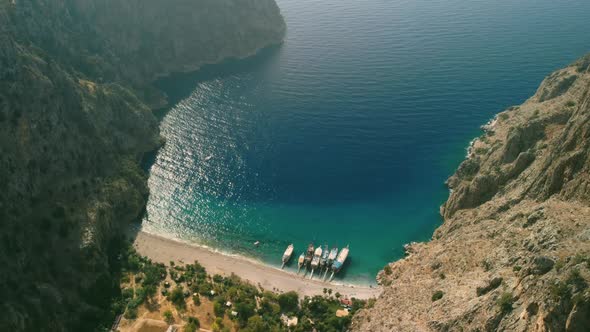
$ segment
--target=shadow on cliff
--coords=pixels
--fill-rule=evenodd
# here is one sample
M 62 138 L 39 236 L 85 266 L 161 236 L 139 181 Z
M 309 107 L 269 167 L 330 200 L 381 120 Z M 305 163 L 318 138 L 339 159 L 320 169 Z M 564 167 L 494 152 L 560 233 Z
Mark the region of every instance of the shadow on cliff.
M 167 77 L 161 78 L 154 82 L 154 86 L 165 93 L 168 98 L 168 106 L 154 111 L 159 120 L 163 119 L 169 110 L 173 108 L 176 104 L 190 95 L 200 83 L 241 73 L 245 73 L 258 71 L 263 66 L 269 65 L 271 59 L 275 58 L 281 49 L 281 45 L 274 45 L 262 49 L 252 56 L 243 59 L 231 58 L 225 60 L 217 64 L 205 65 L 196 71 L 185 73 L 175 73 Z
M 233 58 L 226 59 L 220 63 L 216 64 L 205 65 L 196 71 L 184 73 L 176 73 L 156 80 L 153 85 L 158 89 L 166 94 L 168 103 L 165 107 L 154 110 L 154 114 L 160 122 L 172 108 L 182 100 L 188 97 L 196 88 L 200 83 L 237 74 L 253 72 L 259 71 L 261 67 L 268 66 L 280 51 L 282 45 L 273 45 L 260 50 L 254 55 L 243 59 Z M 158 149 L 145 153 L 141 161 L 141 168 L 148 173 L 156 158 L 159 148 Z

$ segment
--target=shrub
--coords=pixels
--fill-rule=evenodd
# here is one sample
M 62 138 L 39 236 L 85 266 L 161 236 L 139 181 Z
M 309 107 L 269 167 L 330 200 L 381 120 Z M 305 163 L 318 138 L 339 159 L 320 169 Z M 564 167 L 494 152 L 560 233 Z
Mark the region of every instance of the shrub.
M 558 281 L 557 281 L 550 285 L 550 293 L 554 301 L 558 302 L 563 298 L 569 298 L 570 296 L 570 292 L 569 288 L 566 283 Z
M 569 285 L 577 287 L 582 287 L 586 284 L 584 279 L 581 275 L 579 270 L 577 269 L 572 269 L 569 273 L 566 282 Z
M 294 312 L 297 310 L 299 302 L 298 295 L 296 292 L 291 291 L 283 294 L 280 294 L 278 298 L 278 302 L 282 312 L 287 313 Z
M 490 271 L 492 268 L 492 264 L 491 262 L 487 260 L 483 260 L 481 264 L 485 271 Z
M 576 104 L 576 102 L 571 100 L 567 102 L 566 105 L 568 107 L 574 107 Z
M 132 320 L 137 318 L 137 308 L 129 308 L 125 311 L 124 316 L 124 318 Z
M 578 253 L 573 257 L 572 261 L 574 265 L 577 265 L 585 261 L 586 259 L 587 258 L 583 255 L 579 253 Z
M 174 318 L 172 312 L 170 310 L 166 310 L 163 314 L 164 319 L 167 324 L 172 324 L 174 322 Z
M 435 292 L 434 292 L 431 299 L 432 299 L 432 303 L 433 302 L 437 301 L 443 298 L 444 294 L 444 292 L 440 290 L 439 290 Z
M 475 154 L 481 155 L 486 154 L 489 150 L 488 148 L 480 147 L 479 147 L 475 149 Z
M 555 269 L 559 272 L 565 265 L 565 261 L 563 259 L 559 259 L 555 264 Z
M 390 266 L 388 265 L 387 264 L 384 268 L 384 272 L 386 275 L 390 275 L 392 274 L 392 270 Z
M 511 311 L 512 311 L 513 307 L 512 306 L 514 302 L 514 299 L 511 293 L 507 292 L 505 292 L 498 298 L 497 303 L 497 304 L 499 308 L 502 313 L 507 313 Z

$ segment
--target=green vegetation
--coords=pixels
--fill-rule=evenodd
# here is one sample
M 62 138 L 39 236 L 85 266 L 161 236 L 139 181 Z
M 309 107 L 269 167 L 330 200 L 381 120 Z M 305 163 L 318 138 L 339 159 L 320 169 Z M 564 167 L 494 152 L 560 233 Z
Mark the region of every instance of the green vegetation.
M 572 100 L 569 100 L 566 104 L 567 107 L 574 107 L 576 104 L 576 102 Z
M 589 268 L 590 270 L 590 256 L 579 253 L 574 256 L 573 260 L 572 260 L 574 265 L 578 265 L 584 263 L 586 263 L 587 268 Z
M 174 288 L 174 289 L 167 297 L 168 300 L 173 303 L 178 310 L 180 310 L 185 309 L 186 305 L 184 294 L 182 286 L 178 286 Z
M 435 292 L 434 292 L 431 299 L 432 299 L 432 303 L 433 302 L 437 301 L 443 298 L 444 294 L 444 292 L 440 290 L 439 290 Z
M 477 147 L 479 148 L 476 148 L 474 152 L 478 155 L 482 155 L 486 154 L 489 150 L 488 148 L 481 147 Z
M 287 292 L 289 293 L 282 294 L 278 296 L 278 303 L 282 312 L 287 313 L 294 313 L 298 309 L 298 305 L 299 301 L 298 294 L 294 292 Z
M 384 272 L 386 275 L 390 275 L 392 274 L 392 270 L 390 265 L 389 264 L 384 267 Z
M 163 317 L 166 323 L 171 324 L 175 321 L 174 320 L 172 312 L 169 310 L 168 310 L 163 313 Z
M 183 332 L 195 332 L 199 330 L 200 326 L 200 322 L 197 318 L 193 317 L 188 317 L 187 322 L 183 329 Z
M 565 261 L 563 259 L 559 259 L 555 264 L 555 268 L 558 272 L 562 270 L 565 265 Z
M 508 292 L 504 292 L 499 298 L 498 297 L 497 304 L 499 308 L 502 313 L 509 313 L 513 308 L 514 299 L 512 294 Z
M 233 327 L 243 331 L 284 331 L 288 329 L 281 320 L 281 315 L 298 318 L 299 324 L 290 331 L 309 331 L 314 327 L 319 331 L 335 332 L 348 330 L 352 314 L 367 305 L 365 301 L 350 299 L 349 315 L 344 317 L 336 317 L 336 311 L 344 308 L 339 299 L 343 295 L 326 288 L 323 296 L 306 297 L 301 300 L 296 292 L 278 294 L 263 290 L 243 281 L 235 275 L 226 277 L 219 275 L 209 276 L 204 268 L 197 262 L 185 265 L 176 264 L 167 268 L 163 265 L 153 263 L 148 259 L 139 256 L 130 246 L 122 260 L 126 272 L 121 279 L 121 311 L 125 310 L 125 318 L 136 319 L 138 307 L 144 303 L 149 304 L 149 299 L 159 291 L 166 291 L 168 285 L 166 300 L 173 304 L 180 317 L 189 310 L 186 299 L 192 296 L 195 307 L 199 307 L 204 299 L 213 303 L 213 312 L 215 320 L 211 326 L 212 331 L 228 331 L 233 328 L 222 320 L 227 316 L 233 323 Z M 183 331 L 197 331 L 200 326 L 198 319 L 188 316 Z M 165 311 L 162 318 L 169 323 L 174 322 L 174 314 L 170 311 Z M 135 290 L 129 285 L 129 280 L 136 280 Z M 368 305 L 374 305 L 374 300 L 370 300 Z

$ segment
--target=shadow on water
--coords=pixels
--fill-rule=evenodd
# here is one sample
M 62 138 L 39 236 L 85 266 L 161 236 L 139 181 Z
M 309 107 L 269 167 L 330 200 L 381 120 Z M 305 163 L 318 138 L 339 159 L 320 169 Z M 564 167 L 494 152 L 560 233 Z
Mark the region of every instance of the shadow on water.
M 188 97 L 200 83 L 233 75 L 242 73 L 255 72 L 262 66 L 268 64 L 270 60 L 279 53 L 282 45 L 274 45 L 262 49 L 252 56 L 243 59 L 233 58 L 229 58 L 217 64 L 204 65 L 196 71 L 184 73 L 175 73 L 157 80 L 152 84 L 167 95 L 168 106 L 153 111 L 158 121 L 161 121 L 172 108 L 182 100 Z M 145 153 L 141 161 L 141 167 L 145 172 L 149 172 L 156 159 L 159 149 Z
M 281 49 L 281 45 L 276 45 L 267 47 L 259 51 L 255 55 L 243 59 L 231 58 L 225 60 L 217 64 L 204 65 L 197 71 L 185 73 L 175 73 L 166 77 L 161 78 L 154 82 L 154 86 L 164 92 L 168 98 L 168 106 L 162 109 L 156 110 L 156 116 L 161 120 L 166 114 L 171 109 L 180 101 L 190 95 L 200 83 L 237 74 L 257 71 L 262 66 L 267 64 Z

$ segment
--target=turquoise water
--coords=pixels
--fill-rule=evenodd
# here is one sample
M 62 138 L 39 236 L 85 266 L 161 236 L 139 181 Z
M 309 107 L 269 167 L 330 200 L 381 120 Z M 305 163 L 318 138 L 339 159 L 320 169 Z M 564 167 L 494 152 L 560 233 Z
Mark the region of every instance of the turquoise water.
M 545 75 L 590 51 L 590 1 L 582 0 L 483 0 L 323 0 L 278 0 L 289 27 L 285 44 L 246 61 L 231 61 L 191 74 L 174 76 L 158 83 L 177 103 L 162 116 L 161 130 L 168 143 L 154 158 L 149 183 L 151 192 L 143 227 L 151 231 L 210 246 L 223 251 L 249 256 L 277 266 L 285 246 L 294 242 L 297 256 L 309 242 L 351 247 L 350 261 L 338 278 L 351 283 L 370 283 L 383 264 L 403 256 L 402 244 L 428 239 L 441 221 L 437 209 L 449 194 L 443 183 L 463 159 L 468 142 L 480 133 L 478 128 L 498 112 L 531 96 Z M 261 241 L 257 249 L 251 243 Z

